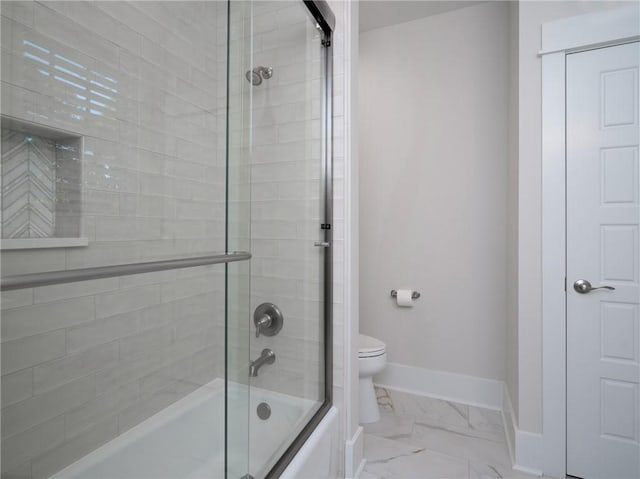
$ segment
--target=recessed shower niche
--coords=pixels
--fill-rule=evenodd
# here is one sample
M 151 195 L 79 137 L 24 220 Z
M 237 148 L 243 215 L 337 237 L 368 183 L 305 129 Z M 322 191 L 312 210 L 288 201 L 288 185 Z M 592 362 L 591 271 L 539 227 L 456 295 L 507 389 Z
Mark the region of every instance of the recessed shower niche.
M 2 117 L 1 124 L 1 163 L 0 176 L 2 188 L 1 201 L 1 249 L 17 249 L 85 246 L 89 243 L 81 234 L 82 137 L 37 125 Z

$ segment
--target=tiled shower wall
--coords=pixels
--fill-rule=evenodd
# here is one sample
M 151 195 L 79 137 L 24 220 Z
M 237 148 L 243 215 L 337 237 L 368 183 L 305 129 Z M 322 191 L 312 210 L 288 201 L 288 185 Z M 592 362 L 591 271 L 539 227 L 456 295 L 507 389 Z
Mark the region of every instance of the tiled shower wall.
M 224 144 L 218 144 L 225 119 L 225 95 L 224 46 L 226 39 L 226 3 L 220 2 L 35 2 L 2 2 L 2 108 L 5 115 L 84 137 L 82 176 L 82 235 L 89 238 L 89 247 L 12 251 L 2 252 L 2 275 L 142 261 L 224 250 L 225 170 Z M 2 294 L 2 478 L 47 477 L 224 372 L 224 266 L 213 266 L 6 292 Z
M 323 396 L 323 250 L 312 244 L 322 239 L 323 209 L 321 171 L 321 36 L 314 27 L 302 2 L 255 2 L 252 14 L 253 25 L 251 38 L 252 66 L 265 66 L 273 68 L 273 76 L 256 87 L 243 82 L 243 91 L 247 92 L 249 121 L 246 126 L 251 127 L 250 168 L 251 200 L 251 250 L 253 254 L 251 273 L 251 311 L 264 302 L 274 302 L 281 310 L 285 318 L 283 330 L 275 337 L 251 338 L 251 355 L 256 358 L 265 347 L 272 348 L 278 358 L 273 366 L 266 368 L 251 383 L 256 386 L 322 402 Z

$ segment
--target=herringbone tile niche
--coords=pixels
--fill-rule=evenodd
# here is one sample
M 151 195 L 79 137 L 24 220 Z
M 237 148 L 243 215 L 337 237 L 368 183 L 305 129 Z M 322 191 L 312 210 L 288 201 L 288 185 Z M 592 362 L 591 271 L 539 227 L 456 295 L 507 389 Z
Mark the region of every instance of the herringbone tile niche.
M 3 121 L 1 133 L 1 211 L 2 215 L 1 228 L 1 237 L 6 239 L 29 238 L 78 237 L 80 232 L 81 154 L 81 137 L 63 136 L 56 132 L 13 122 Z

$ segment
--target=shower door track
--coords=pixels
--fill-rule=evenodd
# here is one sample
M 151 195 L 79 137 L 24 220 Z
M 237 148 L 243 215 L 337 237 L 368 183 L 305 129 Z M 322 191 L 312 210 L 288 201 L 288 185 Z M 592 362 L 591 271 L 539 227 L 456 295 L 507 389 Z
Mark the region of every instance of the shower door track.
M 117 265 L 65 270 L 28 274 L 14 275 L 2 277 L 0 284 L 0 290 L 4 291 L 75 282 L 137 274 L 187 268 L 207 265 L 220 264 L 248 260 L 252 257 L 249 252 L 233 252 L 231 253 L 222 253 L 196 257 L 192 257 Z

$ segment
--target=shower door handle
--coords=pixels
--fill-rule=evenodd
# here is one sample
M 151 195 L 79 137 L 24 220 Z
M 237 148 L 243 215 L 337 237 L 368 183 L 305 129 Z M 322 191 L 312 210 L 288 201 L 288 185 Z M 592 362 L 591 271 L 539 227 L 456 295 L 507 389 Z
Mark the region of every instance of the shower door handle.
M 330 243 L 328 242 L 314 242 L 314 246 L 318 247 L 322 247 L 326 248 L 330 247 Z

